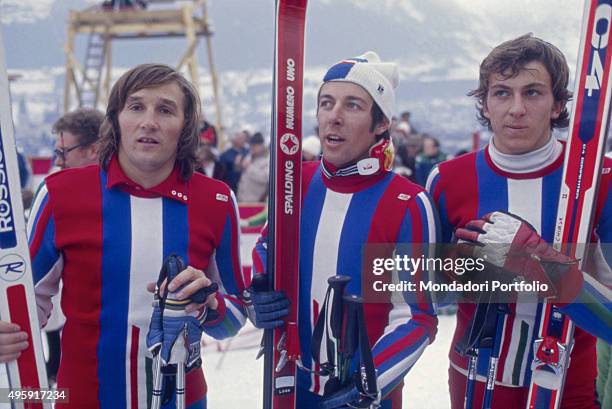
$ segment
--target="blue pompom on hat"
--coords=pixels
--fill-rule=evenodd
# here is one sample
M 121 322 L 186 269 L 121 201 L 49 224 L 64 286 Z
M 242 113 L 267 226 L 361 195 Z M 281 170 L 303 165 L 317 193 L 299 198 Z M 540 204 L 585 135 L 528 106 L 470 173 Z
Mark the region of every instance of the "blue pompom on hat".
M 395 94 L 394 89 L 399 85 L 399 73 L 396 63 L 381 62 L 380 58 L 374 51 L 367 51 L 362 55 L 352 58 L 343 60 L 335 64 L 328 70 L 323 79 L 323 83 L 331 81 L 351 82 L 356 84 L 365 89 L 381 109 L 386 118 L 391 121 L 395 108 Z

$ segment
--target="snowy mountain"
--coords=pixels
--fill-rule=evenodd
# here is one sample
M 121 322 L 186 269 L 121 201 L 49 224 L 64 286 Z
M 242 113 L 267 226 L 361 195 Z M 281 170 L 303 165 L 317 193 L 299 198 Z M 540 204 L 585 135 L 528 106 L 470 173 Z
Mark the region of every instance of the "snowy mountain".
M 453 80 L 428 82 L 405 81 L 398 93 L 398 111 L 408 110 L 412 112 L 416 129 L 442 137 L 445 146 L 452 152 L 470 145 L 468 137 L 478 126 L 475 120 L 473 101 L 463 95 L 476 83 L 472 81 Z M 18 144 L 28 156 L 47 155 L 51 153 L 53 139 L 50 134 L 51 124 L 62 112 L 64 72 L 62 67 L 35 70 L 11 70 L 22 77 L 11 85 L 16 133 Z M 270 120 L 271 82 L 272 78 L 270 69 L 237 71 L 230 70 L 220 73 L 222 112 L 226 132 L 245 128 L 254 131 L 269 132 Z M 304 131 L 306 135 L 314 133 L 317 91 L 324 71 L 324 67 L 308 68 L 305 74 L 304 95 Z M 202 68 L 200 92 L 202 96 L 205 115 L 209 120 L 214 121 L 214 108 L 212 104 L 212 90 L 210 78 Z M 116 69 L 117 76 L 126 69 Z M 457 145 L 463 139 L 463 144 Z
M 308 13 L 304 105 L 304 132 L 311 133 L 315 123 L 315 97 L 324 69 L 340 59 L 360 54 L 369 49 L 376 50 L 383 58 L 398 62 L 401 68 L 401 83 L 398 91 L 398 111 L 411 110 L 417 129 L 442 137 L 444 146 L 452 153 L 460 144 L 469 145 L 465 137 L 477 128 L 474 105 L 464 94 L 476 85 L 478 65 L 493 45 L 529 31 L 558 45 L 566 54 L 571 66 L 576 62 L 582 2 L 575 0 L 429 0 L 311 0 Z M 46 142 L 40 139 L 62 110 L 65 23 L 69 9 L 82 9 L 98 2 L 90 0 L 3 0 L 0 4 L 9 70 L 23 76 L 12 85 L 18 142 L 29 154 L 38 153 Z M 273 26 L 273 0 L 209 0 L 209 13 L 215 33 L 213 44 L 216 65 L 220 76 L 224 123 L 228 131 L 245 127 L 266 132 L 269 127 Z M 155 61 L 176 64 L 185 48 L 184 40 L 125 40 L 113 44 L 113 61 L 118 65 L 113 75 L 116 79 L 126 68 L 138 63 Z M 211 92 L 204 47 L 199 47 L 201 87 L 206 116 L 212 119 Z M 85 36 L 77 41 L 76 55 L 83 57 Z

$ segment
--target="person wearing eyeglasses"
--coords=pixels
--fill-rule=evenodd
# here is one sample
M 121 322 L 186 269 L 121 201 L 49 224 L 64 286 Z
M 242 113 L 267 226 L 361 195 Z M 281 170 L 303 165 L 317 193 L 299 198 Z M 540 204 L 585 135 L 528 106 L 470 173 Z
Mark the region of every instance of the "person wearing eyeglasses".
M 98 163 L 98 153 L 97 142 L 99 138 L 99 129 L 105 115 L 97 109 L 87 108 L 80 108 L 69 112 L 57 119 L 52 126 L 52 132 L 56 136 L 54 152 L 54 160 L 56 169 L 63 169 L 87 166 Z M 65 320 L 64 316 L 60 308 L 60 298 L 59 294 L 51 298 L 54 306 L 53 311 L 44 330 L 46 334 L 49 351 L 47 366 L 47 374 L 50 384 L 55 385 L 61 355 L 60 336 Z
M 98 149 L 97 144 L 99 137 L 99 129 L 105 116 L 100 110 L 89 108 L 80 108 L 69 112 L 57 119 L 52 126 L 52 132 L 56 136 L 54 154 L 55 170 L 81 167 L 98 164 Z M 49 383 L 55 386 L 61 355 L 61 331 L 65 322 L 65 317 L 60 308 L 60 297 L 59 293 L 52 298 L 53 308 L 52 313 L 44 329 L 46 335 L 49 351 L 46 367 Z
M 150 408 L 154 392 L 165 409 L 171 409 L 182 391 L 186 408 L 206 409 L 206 384 L 202 370 L 197 367 L 202 332 L 219 340 L 234 335 L 245 323 L 246 315 L 240 298 L 245 289 L 240 261 L 238 207 L 230 188 L 220 181 L 194 173 L 200 111 L 200 97 L 191 83 L 173 67 L 157 64 L 141 64 L 124 73 L 112 87 L 100 133 L 99 164 L 60 171 L 46 178 L 35 199 L 28 229 L 37 303 L 40 322 L 44 325 L 52 309 L 50 299 L 62 281 L 62 307 L 67 319 L 62 334 L 62 354 L 56 387 L 69 389 L 69 401 L 61 404 L 62 409 L 101 408 Z M 162 264 L 171 255 L 179 255 L 187 266 L 168 284 L 168 292 L 176 292 L 177 320 L 172 320 L 172 311 L 152 315 L 152 300 Z M 28 346 L 27 335 L 18 325 L 0 320 L 0 363 L 15 360 Z M 162 392 L 153 391 L 153 354 L 160 353 L 163 364 L 189 357 L 182 389 L 165 370 Z M 206 297 L 195 297 L 200 290 L 211 285 L 214 279 L 220 291 L 210 288 Z M 71 145 L 66 145 L 66 160 L 79 149 L 67 152 Z M 185 341 L 177 342 L 185 328 Z M 172 350 L 174 343 L 186 347 Z M 146 336 L 150 322 L 152 336 Z
M 80 108 L 67 113 L 61 117 L 53 124 L 52 131 L 56 136 L 54 153 L 55 157 L 55 165 L 62 169 L 77 167 L 81 167 L 98 163 L 98 150 L 97 143 L 99 136 L 99 129 L 104 117 L 103 113 L 95 109 L 89 108 Z

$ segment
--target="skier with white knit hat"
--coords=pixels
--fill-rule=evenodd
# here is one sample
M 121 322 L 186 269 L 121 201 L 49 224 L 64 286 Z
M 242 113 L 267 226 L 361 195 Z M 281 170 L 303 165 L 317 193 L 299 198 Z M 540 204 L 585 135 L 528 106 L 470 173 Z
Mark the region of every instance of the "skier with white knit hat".
M 317 117 L 322 154 L 321 161 L 304 163 L 302 171 L 302 212 L 300 230 L 300 253 L 298 326 L 301 362 L 297 377 L 297 408 L 322 408 L 363 407 L 380 404 L 385 408 L 401 408 L 403 378 L 435 336 L 437 321 L 429 293 L 419 293 L 418 302 L 401 297 L 392 301 L 390 292 L 376 293 L 376 299 L 370 298 L 372 267 L 367 261 L 374 244 L 397 252 L 396 243 L 435 243 L 438 224 L 436 213 L 426 192 L 420 187 L 391 171 L 393 150 L 388 130 L 395 106 L 395 91 L 399 80 L 397 64 L 381 61 L 377 54 L 370 51 L 358 57 L 343 60 L 333 65 L 326 73 L 318 93 Z M 328 314 L 325 301 L 329 278 L 336 274 L 352 277 L 344 292 L 350 295 L 363 296 L 364 322 L 362 337 L 345 338 L 343 342 L 358 342 L 372 348 L 373 368 L 369 373 L 359 369 L 361 348 L 344 367 L 349 376 L 337 375 L 334 357 L 334 338 L 329 329 L 330 322 L 325 321 L 325 330 L 316 330 L 317 318 Z M 282 292 L 250 290 L 253 304 L 251 319 L 259 328 L 272 328 L 282 325 L 284 317 L 291 306 Z M 267 238 L 267 226 L 254 249 L 254 274 L 265 274 Z M 364 376 L 375 384 L 375 388 L 364 389 Z M 417 280 L 421 273 L 416 270 L 414 275 L 402 278 L 408 280 Z M 417 256 L 403 249 L 408 256 Z

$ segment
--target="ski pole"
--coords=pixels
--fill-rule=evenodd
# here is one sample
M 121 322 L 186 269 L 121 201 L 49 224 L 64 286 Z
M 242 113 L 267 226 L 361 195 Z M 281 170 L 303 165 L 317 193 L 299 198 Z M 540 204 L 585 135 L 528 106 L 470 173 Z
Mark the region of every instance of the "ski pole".
M 469 356 L 468 365 L 468 372 L 467 377 L 466 392 L 464 404 L 464 409 L 471 409 L 473 406 L 474 393 L 475 389 L 477 372 L 478 354 L 478 349 L 474 348 L 469 348 L 471 349 L 465 354 Z
M 152 399 L 151 408 L 156 409 L 160 408 L 161 404 L 162 386 L 161 359 L 161 354 L 158 353 L 154 358 L 153 371 L 153 378 Z
M 487 374 L 487 378 L 483 401 L 483 409 L 491 409 L 494 387 L 496 378 L 501 347 L 501 342 L 503 331 L 503 326 L 505 317 L 509 312 L 508 304 L 495 304 L 496 314 L 495 335 L 491 342 L 492 344 L 492 351 L 489 360 Z
M 352 331 L 348 336 L 353 335 L 353 339 L 357 338 L 359 347 L 361 390 L 362 395 L 359 402 L 355 407 L 364 408 L 375 408 L 380 406 L 376 404 L 378 398 L 379 392 L 377 383 L 376 372 L 373 359 L 372 352 L 368 337 L 362 297 L 354 295 L 346 295 L 343 299 L 346 310 L 347 317 L 354 317 L 347 320 L 347 327 L 351 319 L 354 322 Z M 354 337 L 355 333 L 357 333 L 357 337 Z
M 477 302 L 477 306 L 469 327 L 469 331 L 466 331 L 455 347 L 456 352 L 463 356 L 468 356 L 468 371 L 466 385 L 466 389 L 464 401 L 464 409 L 473 409 L 475 388 L 477 380 L 477 372 L 480 349 L 483 345 L 481 340 L 484 338 L 483 331 L 485 331 L 487 326 L 487 317 L 489 316 L 490 302 L 490 298 L 486 301 L 483 300 L 484 295 L 480 293 Z M 476 325 L 480 326 L 476 329 Z
M 500 353 L 505 315 L 509 313 L 508 304 L 490 303 L 490 297 L 485 301 L 482 296 L 478 299 L 478 304 L 468 332 L 461 338 L 456 347 L 456 351 L 463 356 L 468 356 L 468 370 L 464 405 L 465 409 L 473 409 L 475 388 L 477 380 L 477 370 L 479 357 L 482 349 L 491 349 L 487 371 L 487 375 L 482 407 L 486 409 L 490 409 L 492 400 Z
M 260 292 L 268 291 L 269 287 L 269 283 L 268 278 L 266 274 L 257 274 L 253 276 L 251 282 L 251 286 L 255 291 Z M 271 344 L 272 340 L 272 335 L 273 331 L 270 329 L 264 329 L 262 337 L 260 344 L 260 348 L 257 354 L 256 359 L 258 359 L 265 354 L 266 350 L 266 345 Z M 245 303 L 249 306 L 251 305 L 251 299 L 248 291 L 245 291 L 244 299 Z M 264 357 L 264 361 L 269 361 L 269 353 L 268 356 Z M 264 377 L 264 381 L 267 382 L 267 370 Z M 268 364 L 264 365 L 268 367 Z M 268 388 L 263 388 L 266 390 Z
M 337 275 L 329 278 L 325 297 L 315 324 L 312 336 L 311 349 L 313 360 L 321 366 L 321 371 L 309 371 L 317 373 L 322 376 L 329 376 L 324 388 L 325 394 L 331 394 L 341 388 L 340 378 L 340 374 L 342 370 L 341 363 L 341 347 L 343 320 L 343 303 L 342 299 L 345 287 L 351 278 L 349 276 Z M 325 343 L 326 361 L 321 357 L 321 352 L 324 336 L 326 341 Z
M 151 409 L 157 409 L 171 398 L 172 390 L 169 385 L 173 383 L 177 409 L 185 409 L 185 375 L 186 369 L 197 367 L 201 364 L 199 349 L 199 340 L 190 342 L 189 324 L 187 320 L 191 318 L 185 311 L 186 306 L 192 302 L 203 304 L 209 296 L 218 290 L 218 284 L 213 283 L 207 287 L 202 288 L 185 300 L 176 299 L 176 295 L 186 284 L 169 293 L 168 287 L 174 278 L 187 267 L 179 256 L 172 254 L 165 259 L 159 274 L 153 303 L 154 309 L 147 339 L 147 346 L 154 356 L 152 402 Z M 160 289 L 165 279 L 167 285 L 162 293 Z M 170 376 L 166 379 L 173 381 L 163 384 L 165 374 Z
M 185 393 L 185 365 L 187 353 L 186 348 L 186 326 L 184 326 L 182 334 L 172 347 L 169 362 L 164 366 L 161 357 L 161 348 L 155 357 L 154 366 L 154 379 L 151 409 L 159 409 L 162 403 L 163 381 L 162 369 L 166 366 L 170 366 L 176 369 L 176 384 L 175 388 L 176 404 L 177 409 L 185 409 L 185 401 L 184 397 Z M 172 254 L 164 261 L 157 284 L 159 290 L 164 279 L 167 279 L 165 291 L 160 296 L 158 290 L 153 301 L 159 303 L 161 312 L 160 316 L 162 331 L 163 329 L 163 319 L 166 308 L 167 307 L 175 313 L 184 313 L 185 301 L 179 301 L 174 299 L 173 295 L 169 293 L 168 286 L 171 282 L 185 267 L 181 258 Z
M 341 374 L 341 382 L 344 383 L 348 382 L 351 363 L 351 361 L 357 350 L 359 345 L 359 335 L 357 327 L 357 322 L 356 305 L 350 300 L 344 299 L 344 325 L 342 337 L 342 358 L 344 371 Z
M 325 387 L 325 393 L 328 394 L 340 389 L 342 380 L 340 375 L 346 371 L 344 362 L 341 358 L 341 345 L 342 331 L 343 309 L 343 298 L 345 287 L 352 278 L 345 275 L 336 275 L 328 279 L 331 305 L 329 319 L 325 319 L 329 324 L 329 329 L 328 333 L 331 332 L 331 336 L 327 339 L 332 342 L 327 342 L 328 359 L 330 355 L 333 359 L 333 372 Z
M 182 362 L 177 362 L 176 385 L 175 393 L 176 399 L 176 409 L 185 409 L 185 363 L 186 353 L 183 353 L 182 356 L 183 357 Z M 187 347 L 187 343 L 184 343 L 183 348 Z M 186 332 L 186 327 L 184 331 Z M 186 333 L 185 338 L 186 340 Z

